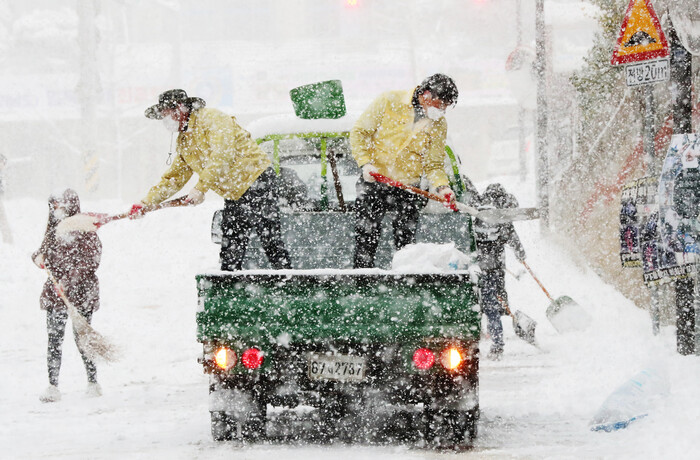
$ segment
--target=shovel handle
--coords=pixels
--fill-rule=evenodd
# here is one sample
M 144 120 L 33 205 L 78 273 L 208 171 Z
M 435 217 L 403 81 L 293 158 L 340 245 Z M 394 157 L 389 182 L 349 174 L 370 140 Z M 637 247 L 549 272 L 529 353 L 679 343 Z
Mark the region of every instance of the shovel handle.
M 48 276 L 55 288 L 57 293 L 62 300 L 68 311 L 70 317 L 74 324 L 80 321 L 82 322 L 86 322 L 85 318 L 82 315 L 71 302 L 63 290 L 59 290 L 59 282 L 52 273 L 49 268 L 44 268 Z
M 525 267 L 530 274 L 549 299 L 551 301 L 555 301 L 543 285 L 536 276 L 532 270 L 527 263 L 524 260 L 520 262 L 525 266 Z
M 172 207 L 188 206 L 189 204 L 186 200 L 186 196 L 182 197 L 163 202 L 153 205 L 144 206 L 144 213 L 150 212 L 161 209 Z M 108 216 L 104 218 L 98 220 L 100 226 L 110 222 L 130 217 L 130 212 L 125 212 L 116 215 Z
M 506 313 L 512 318 L 515 320 L 515 317 L 511 311 L 507 303 L 500 295 L 496 295 L 496 297 L 501 304 L 504 308 Z
M 49 278 L 56 289 L 56 293 L 59 295 L 66 305 L 66 306 L 70 306 L 70 302 L 64 292 L 58 290 L 59 286 L 60 286 L 58 281 L 53 274 L 48 268 L 44 268 Z
M 374 177 L 377 182 L 393 186 L 425 197 L 444 204 L 455 211 L 464 211 L 474 215 L 478 211 L 475 209 L 460 203 L 450 204 L 450 201 L 438 195 L 413 186 L 408 185 L 396 180 L 387 177 L 381 174 L 370 171 L 370 175 Z
M 445 203 L 447 200 L 437 195 L 424 190 L 417 187 L 411 186 L 385 176 L 379 173 L 374 172 L 370 172 L 370 175 L 378 182 L 396 187 L 428 198 L 436 201 Z
M 334 149 L 330 148 L 331 149 L 327 149 L 327 158 L 332 172 L 336 194 L 341 212 L 347 212 L 347 209 L 344 198 L 336 161 L 336 157 Z

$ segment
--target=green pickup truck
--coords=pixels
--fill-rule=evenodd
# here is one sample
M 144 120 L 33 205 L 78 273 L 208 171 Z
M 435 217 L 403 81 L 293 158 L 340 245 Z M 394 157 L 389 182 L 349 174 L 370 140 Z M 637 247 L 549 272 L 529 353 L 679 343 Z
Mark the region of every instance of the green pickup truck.
M 281 180 L 282 228 L 295 270 L 270 270 L 258 240 L 252 236 L 244 271 L 203 273 L 196 276 L 198 293 L 197 336 L 203 347 L 202 365 L 211 378 L 209 406 L 213 439 L 220 441 L 236 438 L 260 440 L 274 437 L 272 422 L 288 412 L 305 421 L 300 430 L 311 438 L 377 443 L 390 438 L 431 447 L 469 447 L 475 439 L 479 414 L 478 383 L 480 320 L 477 291 L 471 273 L 465 269 L 415 273 L 391 271 L 391 231 L 384 230 L 377 255 L 377 269 L 352 270 L 355 183 L 361 174 L 350 154 L 348 139 L 351 117 L 334 120 L 308 120 L 274 117 L 248 129 L 270 155 Z M 471 255 L 475 251 L 470 217 L 445 211 L 440 207 L 426 206 L 417 235 L 418 243 L 453 243 L 461 252 Z M 215 214 L 212 226 L 212 240 L 220 242 L 220 225 Z M 448 151 L 445 170 L 457 172 L 454 156 Z M 460 190 L 459 174 L 452 174 L 455 189 Z

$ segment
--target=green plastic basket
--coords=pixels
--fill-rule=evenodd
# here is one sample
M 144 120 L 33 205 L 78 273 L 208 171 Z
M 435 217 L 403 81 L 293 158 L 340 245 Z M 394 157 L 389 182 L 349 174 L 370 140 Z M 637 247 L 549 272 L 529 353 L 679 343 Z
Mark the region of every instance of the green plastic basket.
M 294 108 L 296 116 L 303 119 L 336 119 L 346 115 L 346 109 L 341 81 L 339 80 L 330 80 L 297 87 L 289 91 Z

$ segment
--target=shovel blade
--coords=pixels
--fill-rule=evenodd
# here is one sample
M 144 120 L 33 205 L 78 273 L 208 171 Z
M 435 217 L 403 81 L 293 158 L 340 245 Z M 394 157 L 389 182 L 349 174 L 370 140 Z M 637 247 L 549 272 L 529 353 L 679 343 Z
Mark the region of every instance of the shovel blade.
M 514 331 L 519 338 L 531 344 L 536 346 L 535 335 L 536 321 L 520 311 L 516 311 L 513 315 L 513 325 Z
M 479 210 L 476 217 L 490 224 L 499 224 L 508 223 L 516 221 L 538 219 L 540 216 L 540 212 L 539 208 L 506 208 L 502 209 L 491 209 Z
M 547 309 L 546 314 L 547 317 L 556 330 L 560 333 L 585 330 L 590 324 L 592 320 L 591 316 L 576 302 L 568 296 L 561 296 L 553 301 Z

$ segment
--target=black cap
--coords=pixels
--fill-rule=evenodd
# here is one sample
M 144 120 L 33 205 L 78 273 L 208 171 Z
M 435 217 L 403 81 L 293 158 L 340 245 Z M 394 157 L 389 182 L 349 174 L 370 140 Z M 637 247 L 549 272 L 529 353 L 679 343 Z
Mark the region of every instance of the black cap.
M 518 202 L 514 195 L 508 193 L 504 187 L 499 183 L 492 184 L 489 184 L 484 192 L 481 196 L 483 205 L 491 205 L 500 209 L 518 207 Z
M 147 118 L 159 120 L 163 118 L 162 112 L 167 109 L 172 109 L 176 108 L 181 104 L 185 104 L 191 110 L 199 109 L 207 105 L 203 99 L 196 97 L 188 97 L 186 92 L 181 89 L 173 89 L 164 92 L 159 95 L 159 100 L 158 104 L 151 106 L 145 111 L 145 115 Z
M 438 73 L 427 78 L 420 84 L 419 89 L 421 91 L 429 91 L 434 98 L 437 98 L 448 106 L 456 104 L 458 96 L 458 90 L 453 79 L 446 75 Z

